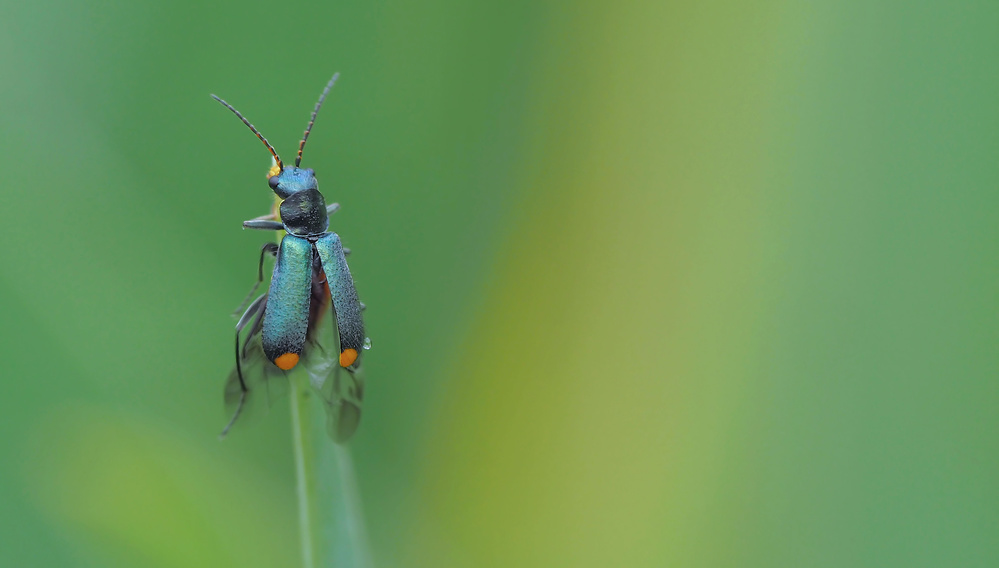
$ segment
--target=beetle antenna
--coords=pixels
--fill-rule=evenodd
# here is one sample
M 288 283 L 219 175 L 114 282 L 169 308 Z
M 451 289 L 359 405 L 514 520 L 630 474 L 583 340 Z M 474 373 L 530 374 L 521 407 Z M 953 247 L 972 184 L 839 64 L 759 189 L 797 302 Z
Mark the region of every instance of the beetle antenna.
M 283 165 L 282 161 L 274 149 L 266 139 L 243 115 L 228 103 L 212 93 L 211 97 L 230 110 L 263 142 L 275 159 L 279 168 L 283 170 Z M 298 153 L 301 154 L 301 148 Z
M 318 112 L 326 97 L 338 78 L 339 74 L 337 71 L 333 76 L 324 89 L 314 109 L 309 122 L 299 146 L 298 153 L 295 162 L 295 166 L 299 167 L 302 157 L 302 153 L 308 137 L 315 121 Z

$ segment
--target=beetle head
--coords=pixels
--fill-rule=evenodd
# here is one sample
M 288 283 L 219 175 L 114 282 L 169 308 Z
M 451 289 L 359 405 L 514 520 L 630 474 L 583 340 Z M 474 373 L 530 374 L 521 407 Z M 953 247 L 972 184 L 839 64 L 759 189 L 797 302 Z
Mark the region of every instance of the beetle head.
M 312 168 L 302 168 L 295 166 L 284 166 L 278 174 L 269 177 L 268 183 L 271 188 L 280 198 L 285 199 L 295 193 L 311 189 L 318 189 L 318 184 Z

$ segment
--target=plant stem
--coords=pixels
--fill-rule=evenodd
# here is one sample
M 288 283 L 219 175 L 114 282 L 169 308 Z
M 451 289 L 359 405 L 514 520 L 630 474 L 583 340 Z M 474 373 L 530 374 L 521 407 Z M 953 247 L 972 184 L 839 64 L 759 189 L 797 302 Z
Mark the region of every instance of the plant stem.
M 316 486 L 313 451 L 315 446 L 312 442 L 310 433 L 311 423 L 309 416 L 310 411 L 306 393 L 298 377 L 290 377 L 290 396 L 294 459 L 296 470 L 296 486 L 299 514 L 300 542 L 302 558 L 304 568 L 314 568 L 314 529 L 313 525 L 314 515 L 309 504 L 317 501 L 314 496 Z
M 356 568 L 369 568 L 373 566 L 361 499 L 357 482 L 352 458 L 347 447 L 340 445 L 334 445 L 334 450 L 341 483 L 341 489 L 343 497 L 343 521 L 347 535 L 346 541 L 351 545 L 353 565 Z

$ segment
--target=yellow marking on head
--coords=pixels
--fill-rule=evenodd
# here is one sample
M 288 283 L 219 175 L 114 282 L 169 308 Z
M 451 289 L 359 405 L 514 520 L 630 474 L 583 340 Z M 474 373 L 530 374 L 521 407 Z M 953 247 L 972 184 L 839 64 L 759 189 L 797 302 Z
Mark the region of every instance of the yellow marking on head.
M 358 353 L 355 349 L 347 349 L 342 351 L 339 358 L 339 362 L 341 367 L 348 367 L 354 363 L 357 359 Z
M 268 171 L 267 177 L 268 179 L 281 173 L 281 167 L 279 166 L 275 163 Z
M 275 365 L 276 365 L 283 370 L 290 370 L 296 365 L 299 360 L 299 355 L 294 353 L 286 353 L 281 355 L 274 360 Z

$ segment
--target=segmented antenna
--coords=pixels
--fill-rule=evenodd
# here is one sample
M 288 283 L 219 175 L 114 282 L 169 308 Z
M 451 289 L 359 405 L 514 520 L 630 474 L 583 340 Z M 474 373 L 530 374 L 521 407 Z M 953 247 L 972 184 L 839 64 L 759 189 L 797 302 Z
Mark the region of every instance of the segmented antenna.
M 315 121 L 318 112 L 326 97 L 338 78 L 339 74 L 337 71 L 333 76 L 324 89 L 314 109 L 309 122 L 299 146 L 298 153 L 295 162 L 295 166 L 299 167 L 302 157 L 302 153 L 308 137 Z
M 228 103 L 212 93 L 211 97 L 230 110 L 263 142 L 275 159 L 279 168 L 283 170 L 283 165 L 282 161 L 274 149 L 269 143 L 251 123 L 238 111 Z M 301 153 L 301 147 L 299 153 L 299 160 Z

